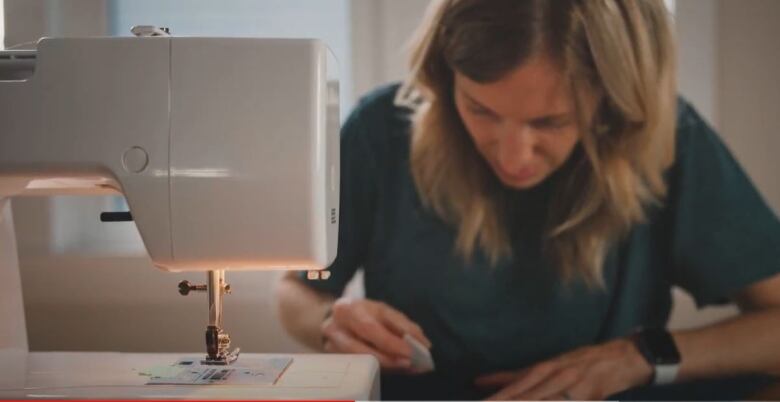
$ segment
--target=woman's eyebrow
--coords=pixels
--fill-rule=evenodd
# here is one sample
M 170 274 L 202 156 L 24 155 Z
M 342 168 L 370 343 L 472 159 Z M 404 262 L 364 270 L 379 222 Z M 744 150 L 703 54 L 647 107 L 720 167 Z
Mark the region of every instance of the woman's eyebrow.
M 542 116 L 536 117 L 529 120 L 530 123 L 535 124 L 542 124 L 555 123 L 570 119 L 571 113 L 556 113 L 558 114 L 553 114 Z
M 464 90 L 460 88 L 458 90 L 461 94 L 463 96 L 470 102 L 477 106 L 490 112 L 496 114 L 496 112 L 487 106 L 478 101 Z
M 528 122 L 532 124 L 547 124 L 569 119 L 573 113 L 569 112 L 556 112 L 546 115 L 541 115 L 528 119 Z M 497 115 L 498 113 L 482 103 L 478 101 L 461 88 L 458 88 L 458 92 L 471 103 L 478 107 L 483 109 L 488 112 Z

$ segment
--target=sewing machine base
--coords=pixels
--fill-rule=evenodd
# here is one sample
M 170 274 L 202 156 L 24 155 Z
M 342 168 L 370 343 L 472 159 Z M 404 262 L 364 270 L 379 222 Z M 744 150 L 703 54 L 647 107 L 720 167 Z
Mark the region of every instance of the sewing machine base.
M 173 364 L 185 354 L 158 354 L 95 352 L 29 352 L 6 349 L 0 351 L 0 399 L 216 399 L 229 400 L 252 399 L 279 399 L 378 400 L 380 396 L 379 383 L 379 365 L 373 357 L 365 355 L 309 354 L 242 354 L 238 362 L 250 364 L 254 361 L 271 357 L 292 358 L 292 362 L 274 384 L 242 385 L 147 385 L 150 377 L 144 373 L 151 367 Z

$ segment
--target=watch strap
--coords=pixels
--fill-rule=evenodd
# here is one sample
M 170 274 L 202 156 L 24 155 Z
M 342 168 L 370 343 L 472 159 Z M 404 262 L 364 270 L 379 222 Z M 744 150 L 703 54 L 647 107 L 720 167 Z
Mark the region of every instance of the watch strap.
M 680 364 L 659 364 L 654 366 L 654 373 L 652 381 L 654 385 L 662 385 L 671 384 L 675 382 L 680 368 Z
M 650 383 L 654 385 L 662 385 L 674 383 L 676 381 L 680 368 L 680 356 L 671 334 L 665 328 L 647 328 L 639 330 L 631 337 L 641 354 L 653 369 L 653 376 Z

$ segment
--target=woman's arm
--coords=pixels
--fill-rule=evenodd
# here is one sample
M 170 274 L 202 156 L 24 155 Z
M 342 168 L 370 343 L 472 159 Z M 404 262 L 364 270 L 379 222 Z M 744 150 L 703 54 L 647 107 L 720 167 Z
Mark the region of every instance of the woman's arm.
M 673 336 L 681 356 L 681 366 L 677 381 L 735 376 L 745 374 L 762 373 L 780 375 L 780 274 L 748 287 L 737 295 L 736 300 L 744 312 L 738 317 L 699 329 L 673 332 Z M 495 388 L 499 391 L 490 398 L 498 400 L 559 399 L 587 400 L 602 399 L 624 390 L 649 383 L 653 370 L 630 339 L 617 339 L 599 345 L 584 347 L 518 371 L 496 373 L 478 378 L 477 385 Z
M 729 320 L 699 329 L 675 332 L 674 337 L 682 358 L 679 379 L 683 380 L 727 376 L 748 373 L 766 373 L 780 375 L 780 274 L 750 286 L 739 293 L 736 300 L 744 314 Z
M 336 298 L 323 292 L 319 292 L 302 283 L 295 272 L 287 272 L 277 285 L 276 290 L 277 309 L 283 326 L 295 339 L 317 351 L 323 351 L 322 333 L 321 326 Z

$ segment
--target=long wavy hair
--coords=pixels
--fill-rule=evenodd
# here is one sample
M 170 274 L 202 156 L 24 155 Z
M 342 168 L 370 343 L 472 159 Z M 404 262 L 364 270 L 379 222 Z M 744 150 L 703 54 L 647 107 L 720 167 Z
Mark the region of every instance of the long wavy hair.
M 506 218 L 509 206 L 491 183 L 496 178 L 476 149 L 456 109 L 453 97 L 454 71 L 482 84 L 496 81 L 537 54 L 551 58 L 561 70 L 573 95 L 580 135 L 579 150 L 571 155 L 565 175 L 554 186 L 543 235 L 543 253 L 566 281 L 579 277 L 590 285 L 603 286 L 603 263 L 610 246 L 627 234 L 632 226 L 645 221 L 648 206 L 662 204 L 667 190 L 663 175 L 674 159 L 676 98 L 675 48 L 669 13 L 661 0 L 434 0 L 412 42 L 410 73 L 396 96 L 396 103 L 413 109 L 410 165 L 415 184 L 424 204 L 457 228 L 455 251 L 469 259 L 479 246 L 494 263 L 512 254 Z

